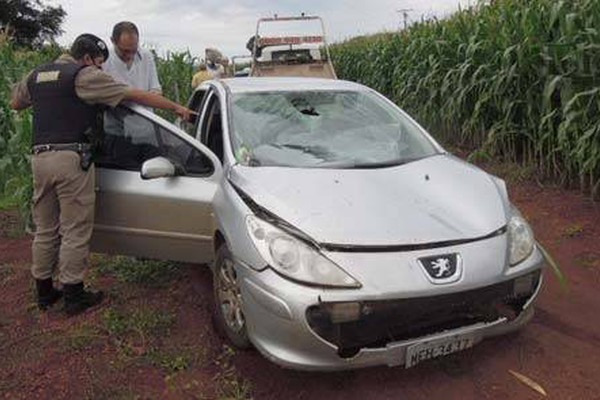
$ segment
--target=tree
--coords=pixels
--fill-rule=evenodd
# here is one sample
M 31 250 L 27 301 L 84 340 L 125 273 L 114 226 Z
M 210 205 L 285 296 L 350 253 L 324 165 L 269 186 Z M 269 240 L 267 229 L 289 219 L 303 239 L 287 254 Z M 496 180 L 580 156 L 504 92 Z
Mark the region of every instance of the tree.
M 45 43 L 54 41 L 55 37 L 62 33 L 61 25 L 66 15 L 64 9 L 60 6 L 55 7 L 42 5 L 41 0 L 0 0 L 0 29 L 8 31 L 17 46 L 23 46 L 37 48 Z

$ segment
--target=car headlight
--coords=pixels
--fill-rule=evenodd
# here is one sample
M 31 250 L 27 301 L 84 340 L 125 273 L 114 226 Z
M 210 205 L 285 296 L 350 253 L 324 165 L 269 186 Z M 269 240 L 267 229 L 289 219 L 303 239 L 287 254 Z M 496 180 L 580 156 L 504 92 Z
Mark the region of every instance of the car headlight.
M 533 232 L 527 222 L 522 216 L 518 215 L 518 211 L 511 218 L 508 225 L 509 249 L 509 260 L 511 267 L 519 263 L 529 256 L 532 252 L 535 244 Z
M 263 258 L 275 271 L 293 280 L 321 286 L 355 288 L 361 287 L 360 283 L 339 267 L 316 250 L 289 234 L 260 219 L 253 215 L 249 215 L 246 219 L 246 225 L 250 236 L 255 246 Z

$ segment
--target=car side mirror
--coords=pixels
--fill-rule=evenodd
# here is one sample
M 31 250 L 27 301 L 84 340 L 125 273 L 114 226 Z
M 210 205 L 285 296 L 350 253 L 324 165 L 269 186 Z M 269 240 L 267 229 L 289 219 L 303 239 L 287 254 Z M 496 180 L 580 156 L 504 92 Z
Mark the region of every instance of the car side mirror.
M 152 179 L 164 177 L 172 177 L 176 175 L 176 167 L 171 161 L 164 157 L 156 157 L 146 161 L 142 164 L 141 173 L 142 180 Z

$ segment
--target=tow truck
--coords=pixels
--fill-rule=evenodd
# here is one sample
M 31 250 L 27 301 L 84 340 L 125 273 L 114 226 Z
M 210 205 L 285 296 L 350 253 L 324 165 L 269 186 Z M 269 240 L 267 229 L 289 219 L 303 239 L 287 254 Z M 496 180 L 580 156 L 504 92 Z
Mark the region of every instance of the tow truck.
M 331 59 L 328 45 L 326 39 L 324 20 L 317 16 L 309 16 L 302 14 L 301 16 L 277 17 L 260 18 L 257 23 L 255 36 L 251 39 L 253 43 L 251 52 L 252 61 L 249 76 L 254 77 L 316 77 L 333 79 L 337 78 Z M 297 23 L 297 22 L 318 23 L 320 30 L 319 34 L 303 35 L 276 35 L 262 36 L 266 26 L 276 24 L 281 25 L 286 22 Z

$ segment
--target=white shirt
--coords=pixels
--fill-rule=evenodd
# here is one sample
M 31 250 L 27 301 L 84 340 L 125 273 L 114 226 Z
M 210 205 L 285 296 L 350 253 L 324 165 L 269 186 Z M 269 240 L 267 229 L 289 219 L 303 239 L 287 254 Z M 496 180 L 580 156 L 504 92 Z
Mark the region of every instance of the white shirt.
M 134 88 L 149 91 L 156 91 L 161 92 L 161 86 L 158 77 L 156 67 L 152 53 L 147 49 L 139 48 L 130 67 L 122 60 L 119 57 L 112 48 L 108 60 L 103 64 L 102 69 L 117 80 L 126 84 Z

